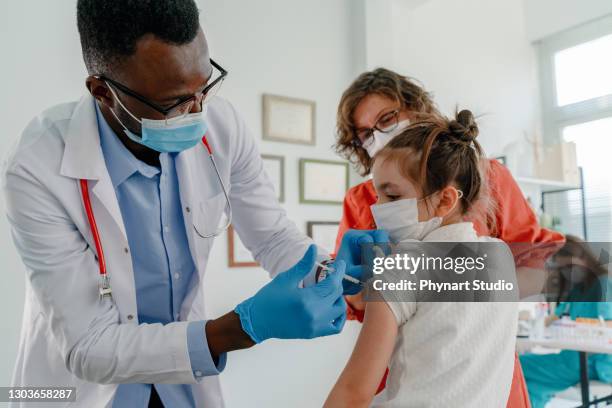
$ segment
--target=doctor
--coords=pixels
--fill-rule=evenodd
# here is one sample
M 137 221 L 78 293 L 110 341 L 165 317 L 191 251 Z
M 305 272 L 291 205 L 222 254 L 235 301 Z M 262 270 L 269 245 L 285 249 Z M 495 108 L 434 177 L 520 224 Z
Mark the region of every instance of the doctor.
M 269 338 L 310 338 L 338 333 L 345 322 L 342 278 L 345 269 L 358 278 L 359 243 L 379 239 L 372 231 L 348 233 L 335 263 L 336 273 L 315 284 L 315 259 L 324 257 L 295 227 L 278 204 L 254 142 L 241 117 L 230 104 L 213 96 L 227 72 L 210 58 L 194 0 L 151 1 L 131 0 L 78 0 L 77 17 L 83 56 L 89 75 L 85 83 L 89 93 L 78 102 L 55 106 L 36 117 L 26 128 L 17 147 L 5 165 L 3 184 L 14 241 L 27 270 L 24 318 L 13 386 L 76 386 L 76 407 L 224 406 L 217 375 L 225 368 L 227 352 L 250 347 Z M 211 245 L 231 221 L 246 246 L 275 279 L 228 313 L 214 320 L 206 320 L 203 280 Z

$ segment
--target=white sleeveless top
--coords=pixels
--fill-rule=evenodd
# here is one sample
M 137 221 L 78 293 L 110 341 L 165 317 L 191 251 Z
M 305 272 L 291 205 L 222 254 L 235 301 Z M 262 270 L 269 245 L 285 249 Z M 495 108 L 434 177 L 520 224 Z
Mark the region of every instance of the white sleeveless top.
M 392 291 L 380 291 L 395 317 L 398 325 L 398 335 L 391 360 L 386 389 L 373 400 L 371 407 L 455 407 L 474 407 L 501 408 L 506 406 L 513 375 L 518 312 L 518 303 L 508 303 L 440 302 L 436 303 L 398 302 Z M 502 242 L 489 237 L 478 237 L 471 222 L 462 222 L 441 227 L 431 232 L 423 241 L 438 242 Z M 401 277 L 385 273 L 379 276 L 386 282 L 398 281 Z

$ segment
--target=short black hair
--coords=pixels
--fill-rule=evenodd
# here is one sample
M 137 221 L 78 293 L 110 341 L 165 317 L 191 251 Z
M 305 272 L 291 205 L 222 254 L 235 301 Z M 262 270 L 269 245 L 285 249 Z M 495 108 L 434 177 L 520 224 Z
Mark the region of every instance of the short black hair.
M 195 0 L 78 0 L 77 7 L 77 22 L 85 65 L 90 74 L 101 74 L 109 72 L 120 59 L 135 54 L 137 41 L 147 34 L 151 34 L 165 42 L 176 45 L 181 45 L 189 43 L 196 37 L 199 27 L 199 13 Z

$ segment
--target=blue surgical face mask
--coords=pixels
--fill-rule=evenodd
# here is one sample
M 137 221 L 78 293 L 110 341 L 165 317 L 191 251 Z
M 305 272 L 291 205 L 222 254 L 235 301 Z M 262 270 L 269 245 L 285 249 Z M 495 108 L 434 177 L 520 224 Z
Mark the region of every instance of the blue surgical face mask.
M 110 111 L 124 129 L 124 133 L 133 141 L 161 153 L 180 152 L 195 146 L 203 137 L 208 130 L 208 126 L 205 117 L 206 104 L 200 113 L 192 113 L 179 117 L 162 120 L 155 120 L 143 118 L 139 119 L 127 109 L 116 95 L 114 90 L 109 86 L 113 95 L 120 105 L 132 118 L 140 123 L 142 136 L 138 136 L 132 132 L 125 126 L 112 109 Z

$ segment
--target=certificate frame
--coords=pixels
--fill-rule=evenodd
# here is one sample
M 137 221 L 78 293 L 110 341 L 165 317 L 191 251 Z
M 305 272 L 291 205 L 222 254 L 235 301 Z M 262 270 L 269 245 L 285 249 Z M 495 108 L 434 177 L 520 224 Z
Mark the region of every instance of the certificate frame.
M 269 94 L 262 94 L 262 136 L 263 140 L 297 144 L 312 145 L 316 144 L 315 130 L 316 122 L 316 102 L 309 100 L 284 96 Z
M 349 162 L 303 158 L 299 162 L 300 192 L 300 197 L 299 202 L 303 204 L 342 204 L 344 201 L 344 197 L 349 187 Z M 322 182 L 318 186 L 314 184 L 314 180 L 307 174 L 309 165 L 314 165 L 319 167 L 318 172 L 326 176 L 317 178 L 316 182 Z M 330 183 L 337 179 L 341 179 L 342 187 L 334 193 L 328 190 L 335 190 Z M 323 173 L 323 167 L 327 167 L 327 171 Z M 325 182 L 329 183 L 326 186 Z
M 237 235 L 232 225 L 230 225 L 227 230 L 228 236 L 228 264 L 230 268 L 247 267 L 257 267 L 261 265 L 251 258 L 249 253 L 249 259 L 246 259 L 244 255 L 244 246 Z
M 285 202 L 285 156 L 266 154 L 261 154 L 262 159 L 265 163 L 265 161 L 277 161 L 279 168 L 279 175 L 269 174 L 270 178 L 271 178 L 273 183 L 278 179 L 278 186 L 274 185 L 278 200 L 281 204 Z
M 335 251 L 335 244 L 340 224 L 340 222 L 334 221 L 307 221 L 307 234 L 314 242 L 332 253 Z M 326 236 L 331 232 L 330 229 L 333 230 L 333 236 Z
M 507 156 L 503 155 L 502 156 L 498 156 L 493 158 L 493 160 L 495 160 L 502 164 L 503 165 L 507 167 Z

